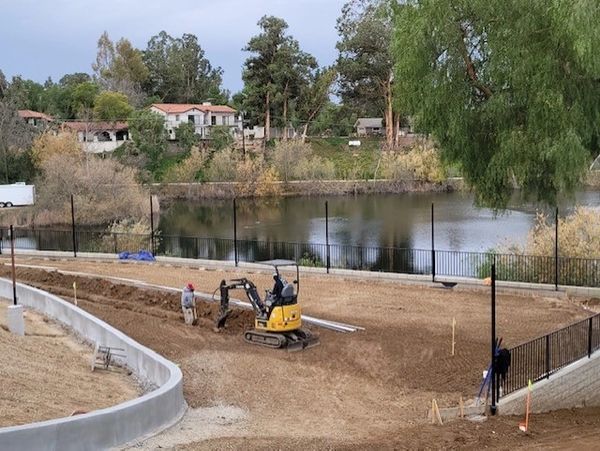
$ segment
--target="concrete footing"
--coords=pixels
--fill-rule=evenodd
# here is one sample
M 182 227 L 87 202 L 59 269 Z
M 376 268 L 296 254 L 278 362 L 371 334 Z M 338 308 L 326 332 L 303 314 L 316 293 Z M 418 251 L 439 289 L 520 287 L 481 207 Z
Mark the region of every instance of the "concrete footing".
M 25 332 L 24 320 L 23 311 L 24 313 L 23 305 L 12 305 L 7 308 L 7 324 L 10 332 L 16 335 L 24 336 Z

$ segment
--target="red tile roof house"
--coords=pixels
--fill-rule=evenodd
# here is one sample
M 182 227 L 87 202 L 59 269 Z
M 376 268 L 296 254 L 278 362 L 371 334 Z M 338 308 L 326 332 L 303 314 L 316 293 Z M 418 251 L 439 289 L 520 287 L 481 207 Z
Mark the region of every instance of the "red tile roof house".
M 190 122 L 194 124 L 196 133 L 203 139 L 210 139 L 210 128 L 216 126 L 224 126 L 229 127 L 234 134 L 241 130 L 241 122 L 236 114 L 237 110 L 225 105 L 213 105 L 208 102 L 200 104 L 171 104 L 160 103 L 150 105 L 150 110 L 163 116 L 165 120 L 165 126 L 170 140 L 176 140 L 176 130 L 179 125 L 183 123 Z
M 76 132 L 78 140 L 81 144 L 84 151 L 94 153 L 112 152 L 129 139 L 128 122 L 87 122 L 67 121 L 62 124 L 62 129 Z
M 18 110 L 19 116 L 25 120 L 29 124 L 38 127 L 46 127 L 49 123 L 55 121 L 52 117 L 42 113 L 30 110 Z

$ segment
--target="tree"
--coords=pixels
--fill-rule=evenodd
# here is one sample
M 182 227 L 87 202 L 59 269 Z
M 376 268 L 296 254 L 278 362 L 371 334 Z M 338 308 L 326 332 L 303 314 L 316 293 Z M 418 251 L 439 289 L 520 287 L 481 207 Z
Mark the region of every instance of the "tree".
M 393 84 L 393 61 L 391 51 L 392 21 L 391 2 L 387 0 L 351 0 L 343 6 L 341 17 L 338 19 L 336 27 L 340 38 L 336 46 L 339 52 L 336 66 L 340 76 L 339 91 L 344 104 L 353 106 L 358 115 L 377 116 L 383 113 L 386 127 L 386 141 L 389 147 L 393 147 L 399 126 L 400 116 L 394 107 Z
M 52 131 L 48 131 L 38 136 L 33 142 L 31 149 L 31 157 L 33 162 L 36 167 L 41 168 L 47 160 L 57 155 L 65 157 L 70 156 L 80 156 L 82 153 L 82 149 L 74 133 L 61 133 L 57 135 Z
M 137 173 L 133 168 L 124 166 L 113 159 L 104 159 L 92 154 L 78 153 L 80 154 L 54 155 L 46 159 L 42 164 L 40 177 L 36 180 L 37 196 L 35 208 L 36 219 L 53 224 L 70 224 L 70 196 L 74 195 L 77 206 L 77 220 L 79 224 L 96 226 L 131 218 L 135 220 L 148 215 L 147 191 L 136 181 Z
M 194 146 L 199 143 L 199 137 L 196 133 L 195 126 L 192 122 L 182 122 L 175 130 L 175 135 L 177 139 L 178 143 L 178 147 L 182 149 L 188 154 Z
M 14 104 L 19 109 L 26 109 L 38 111 L 43 111 L 44 95 L 44 87 L 38 83 L 31 80 L 27 80 L 18 75 L 13 77 L 12 78 L 11 83 L 7 85 L 6 95 Z
M 96 61 L 92 66 L 98 81 L 105 90 L 119 92 L 127 96 L 130 102 L 137 106 L 142 106 L 145 96 L 142 89 L 142 85 L 148 80 L 149 72 L 143 60 L 142 52 L 132 46 L 131 42 L 125 38 L 121 38 L 116 44 L 111 41 L 106 31 L 105 31 L 98 40 L 98 48 Z
M 306 88 L 302 94 L 300 101 L 299 110 L 300 116 L 304 122 L 302 137 L 305 142 L 309 127 L 313 121 L 330 100 L 331 91 L 337 75 L 335 69 L 331 68 L 326 68 L 322 71 L 317 72 L 311 82 Z
M 233 145 L 234 141 L 230 128 L 227 126 L 212 126 L 210 132 L 210 147 L 217 151 L 224 149 Z
M 129 104 L 126 96 L 122 93 L 105 91 L 101 93 L 95 98 L 94 115 L 97 120 L 118 121 L 126 121 L 134 109 Z
M 167 145 L 166 134 L 163 116 L 148 110 L 141 110 L 133 113 L 129 122 L 132 138 L 138 150 L 148 157 L 148 169 L 154 171 L 158 168 L 166 150 Z
M 281 105 L 280 114 L 282 126 L 287 126 L 290 100 L 297 100 L 302 90 L 306 89 L 317 66 L 315 58 L 307 53 L 300 50 L 299 43 L 290 36 L 286 36 L 287 23 L 282 19 L 271 16 L 264 16 L 259 20 L 258 25 L 263 32 L 251 38 L 244 50 L 252 54 L 245 62 L 242 77 L 245 84 L 243 95 L 244 109 L 248 111 L 254 122 L 263 123 L 265 127 L 265 140 L 269 140 L 272 117 L 272 112 L 276 102 Z
M 8 83 L 3 72 L 0 69 L 0 101 L 5 95 L 8 87 Z
M 5 98 L 0 101 L 0 151 L 2 154 L 2 178 L 5 183 L 10 183 L 24 180 L 29 181 L 33 175 L 33 166 L 31 163 L 29 148 L 36 132 L 35 128 L 27 124 L 18 114 L 16 104 Z
M 80 72 L 64 75 L 59 81 L 58 84 L 62 86 L 69 86 L 73 87 L 79 85 L 83 83 L 88 83 L 93 81 L 89 74 Z
M 228 92 L 221 90 L 222 76 L 222 71 L 220 67 L 213 68 L 200 45 L 196 36 L 191 34 L 185 34 L 180 38 L 174 38 L 162 30 L 158 35 L 151 38 L 143 55 L 143 60 L 149 71 L 149 75 L 145 84 L 146 91 L 151 96 L 157 96 L 165 102 L 176 103 L 199 103 L 210 100 L 215 103 L 226 103 L 228 99 Z
M 315 81 L 313 72 L 317 67 L 316 59 L 311 55 L 300 50 L 298 42 L 290 38 L 287 44 L 279 47 L 278 63 L 273 68 L 275 71 L 273 75 L 274 81 L 278 89 L 275 101 L 281 104 L 282 114 L 282 119 L 281 123 L 283 127 L 287 127 L 290 114 L 290 101 L 296 101 L 300 96 L 308 91 L 311 81 Z M 288 135 L 284 134 L 284 141 Z
M 516 182 L 525 196 L 535 196 L 539 200 L 555 204 L 558 193 L 571 193 L 580 181 L 592 154 L 597 153 L 600 133 L 600 62 L 592 49 L 600 48 L 600 37 L 593 24 L 600 20 L 600 12 L 593 2 L 581 2 L 533 0 L 524 7 L 521 1 L 488 2 L 481 0 L 466 2 L 422 0 L 405 2 L 395 10 L 395 29 L 396 83 L 401 107 L 411 114 L 418 129 L 431 134 L 440 147 L 444 160 L 461 165 L 466 180 L 474 187 L 478 202 L 496 208 L 505 208 Z
M 99 93 L 100 89 L 98 85 L 90 81 L 86 82 L 83 82 L 75 86 L 72 92 L 72 107 L 73 111 L 79 113 L 81 109 L 90 109 L 94 107 L 95 100 Z
M 330 101 L 326 103 L 312 123 L 310 124 L 311 134 L 315 135 L 330 136 L 348 136 L 352 133 L 357 117 L 350 107 L 346 105 L 334 103 Z

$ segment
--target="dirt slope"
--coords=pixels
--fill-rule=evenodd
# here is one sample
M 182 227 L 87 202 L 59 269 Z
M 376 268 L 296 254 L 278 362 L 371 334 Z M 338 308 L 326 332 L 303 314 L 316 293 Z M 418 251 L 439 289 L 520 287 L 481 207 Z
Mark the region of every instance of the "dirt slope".
M 458 397 L 473 398 L 488 360 L 489 322 L 489 294 L 485 292 L 407 286 L 392 282 L 350 280 L 321 276 L 304 276 L 301 283 L 301 300 L 305 313 L 360 325 L 366 330 L 355 334 L 341 334 L 319 329 L 321 345 L 306 352 L 290 354 L 247 345 L 241 337 L 243 328 L 251 327 L 251 314 L 241 311 L 223 333 L 214 333 L 212 327 L 217 305 L 201 305 L 202 320 L 198 328 L 183 325 L 177 295 L 115 284 L 108 282 L 21 269 L 18 278 L 69 298 L 75 279 L 82 307 L 119 328 L 134 338 L 180 364 L 184 373 L 184 390 L 187 402 L 193 407 L 207 407 L 221 404 L 240 406 L 249 413 L 245 427 L 232 427 L 223 439 L 190 443 L 186 449 L 216 449 L 220 447 L 259 449 L 266 447 L 322 449 L 327 447 L 359 449 L 370 448 L 447 448 L 514 447 L 546 442 L 543 432 L 559 427 L 564 437 L 592 432 L 598 423 L 598 410 L 563 412 L 538 417 L 536 429 L 530 436 L 521 436 L 516 426 L 519 419 L 504 418 L 477 425 L 466 422 L 455 422 L 443 427 L 428 426 L 424 412 L 434 396 L 442 406 L 456 404 Z M 499 332 L 510 346 L 588 315 L 579 305 L 568 300 L 501 295 L 498 300 Z M 157 265 L 138 265 L 86 262 L 24 260 L 20 263 L 43 264 L 59 268 L 132 278 L 178 287 L 191 280 L 203 291 L 212 292 L 221 280 L 247 275 L 261 287 L 269 287 L 270 275 L 237 271 L 219 271 Z M 450 357 L 451 321 L 454 316 L 457 320 L 457 355 Z

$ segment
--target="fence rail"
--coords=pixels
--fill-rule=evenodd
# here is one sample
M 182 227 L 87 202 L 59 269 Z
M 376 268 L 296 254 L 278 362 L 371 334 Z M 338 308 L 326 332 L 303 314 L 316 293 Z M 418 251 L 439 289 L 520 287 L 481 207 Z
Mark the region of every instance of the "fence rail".
M 500 385 L 503 396 L 527 386 L 529 380 L 535 382 L 549 377 L 554 373 L 568 365 L 584 357 L 589 357 L 600 348 L 600 313 L 586 319 L 530 341 L 509 349 L 511 357 L 511 364 L 505 377 L 500 379 Z
M 130 234 L 78 229 L 74 233 L 70 230 L 15 228 L 15 247 L 22 249 L 65 251 L 74 251 L 73 246 L 80 252 L 101 252 L 116 253 L 154 248 L 157 255 L 205 259 L 244 261 L 252 262 L 277 258 L 293 259 L 307 266 L 318 266 L 334 268 L 431 275 L 435 274 L 438 280 L 444 277 L 484 278 L 489 276 L 492 263 L 496 262 L 497 280 L 591 287 L 600 287 L 600 259 L 503 254 L 484 252 L 472 252 L 391 247 L 356 246 L 352 245 L 249 240 L 189 236 L 155 235 L 153 240 L 151 234 Z M 9 234 L 8 228 L 0 228 L 0 252 Z

